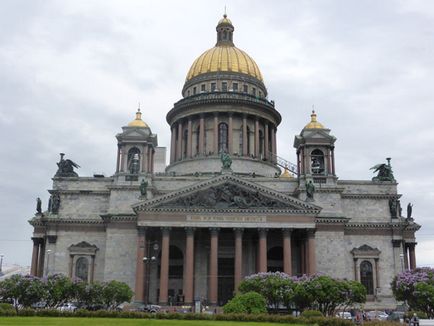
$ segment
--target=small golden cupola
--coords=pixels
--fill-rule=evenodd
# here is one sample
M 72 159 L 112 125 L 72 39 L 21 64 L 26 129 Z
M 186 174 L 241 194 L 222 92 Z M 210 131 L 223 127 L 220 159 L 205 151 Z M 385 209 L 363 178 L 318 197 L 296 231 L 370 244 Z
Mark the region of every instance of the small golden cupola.
M 128 127 L 149 128 L 149 126 L 141 119 L 142 114 L 140 110 L 140 108 L 138 108 L 135 119 L 129 123 L 128 122 Z
M 325 128 L 322 124 L 317 121 L 317 115 L 315 111 L 313 110 L 312 109 L 311 120 L 304 128 L 305 129 L 325 129 Z

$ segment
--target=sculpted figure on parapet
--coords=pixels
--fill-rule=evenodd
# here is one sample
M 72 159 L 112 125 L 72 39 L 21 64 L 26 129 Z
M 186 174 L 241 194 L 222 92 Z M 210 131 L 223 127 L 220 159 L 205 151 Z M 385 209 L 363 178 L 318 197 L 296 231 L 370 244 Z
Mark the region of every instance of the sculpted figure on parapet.
M 65 161 L 64 157 L 65 153 L 60 153 L 60 161 L 57 163 L 58 169 L 55 175 L 55 177 L 78 177 L 78 173 L 74 172 L 74 168 L 80 168 L 80 166 L 71 160 L 67 159 Z
M 395 180 L 390 162 L 391 158 L 386 158 L 387 162 L 387 165 L 386 163 L 378 164 L 372 167 L 371 170 L 375 170 L 372 172 L 374 173 L 378 172 L 377 176 L 373 177 L 372 180 L 375 181 L 388 181 L 395 182 Z

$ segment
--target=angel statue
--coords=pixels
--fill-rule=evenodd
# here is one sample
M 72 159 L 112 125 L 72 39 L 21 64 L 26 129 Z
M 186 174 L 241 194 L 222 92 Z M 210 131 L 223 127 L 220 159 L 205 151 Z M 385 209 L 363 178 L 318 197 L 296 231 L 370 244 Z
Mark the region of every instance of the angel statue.
M 78 173 L 74 172 L 74 168 L 80 168 L 80 166 L 71 160 L 67 159 L 65 161 L 64 157 L 65 153 L 60 153 L 60 161 L 57 163 L 58 169 L 55 175 L 55 177 L 78 177 Z
M 387 162 L 387 165 L 386 163 L 378 164 L 372 167 L 371 170 L 375 170 L 372 172 L 374 173 L 378 172 L 377 176 L 373 177 L 372 180 L 375 181 L 389 181 L 393 182 L 397 181 L 395 180 L 390 162 L 391 158 L 386 158 Z

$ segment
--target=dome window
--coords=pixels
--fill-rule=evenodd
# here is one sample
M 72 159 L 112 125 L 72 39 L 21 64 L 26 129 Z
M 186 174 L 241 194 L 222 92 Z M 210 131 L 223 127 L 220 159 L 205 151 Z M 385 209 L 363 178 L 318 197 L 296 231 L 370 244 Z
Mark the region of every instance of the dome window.
M 244 93 L 248 93 L 248 86 L 247 85 L 243 85 L 243 91 Z
M 227 92 L 228 88 L 227 86 L 227 82 L 222 82 L 222 90 L 223 92 Z
M 193 87 L 193 94 L 194 96 L 197 92 L 197 88 L 195 87 Z
M 232 88 L 234 92 L 238 92 L 238 83 L 233 83 Z
M 216 90 L 216 83 L 211 83 L 211 92 L 215 92 Z
M 256 96 L 256 88 L 253 87 L 252 90 L 252 95 L 255 96 Z
M 201 91 L 202 93 L 206 91 L 206 86 L 207 85 L 203 84 L 201 86 Z

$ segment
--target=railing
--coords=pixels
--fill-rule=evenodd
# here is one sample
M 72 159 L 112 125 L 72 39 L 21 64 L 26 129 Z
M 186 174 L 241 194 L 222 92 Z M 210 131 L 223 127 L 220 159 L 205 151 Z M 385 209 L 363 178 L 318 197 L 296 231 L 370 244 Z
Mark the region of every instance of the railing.
M 297 175 L 298 175 L 298 169 L 297 165 L 283 158 L 278 156 L 275 154 L 271 152 L 268 152 L 269 157 L 270 157 L 272 162 L 275 162 L 275 164 L 283 168 L 285 168 L 289 170 L 291 172 Z
M 267 99 L 254 96 L 249 94 L 237 92 L 229 91 L 224 92 L 220 91 L 215 91 L 213 92 L 208 92 L 196 94 L 182 99 L 175 103 L 175 107 L 183 106 L 183 105 L 192 103 L 197 102 L 213 100 L 228 100 L 233 101 L 235 100 L 257 103 L 261 104 L 275 111 L 274 105 L 274 101 L 268 101 Z

